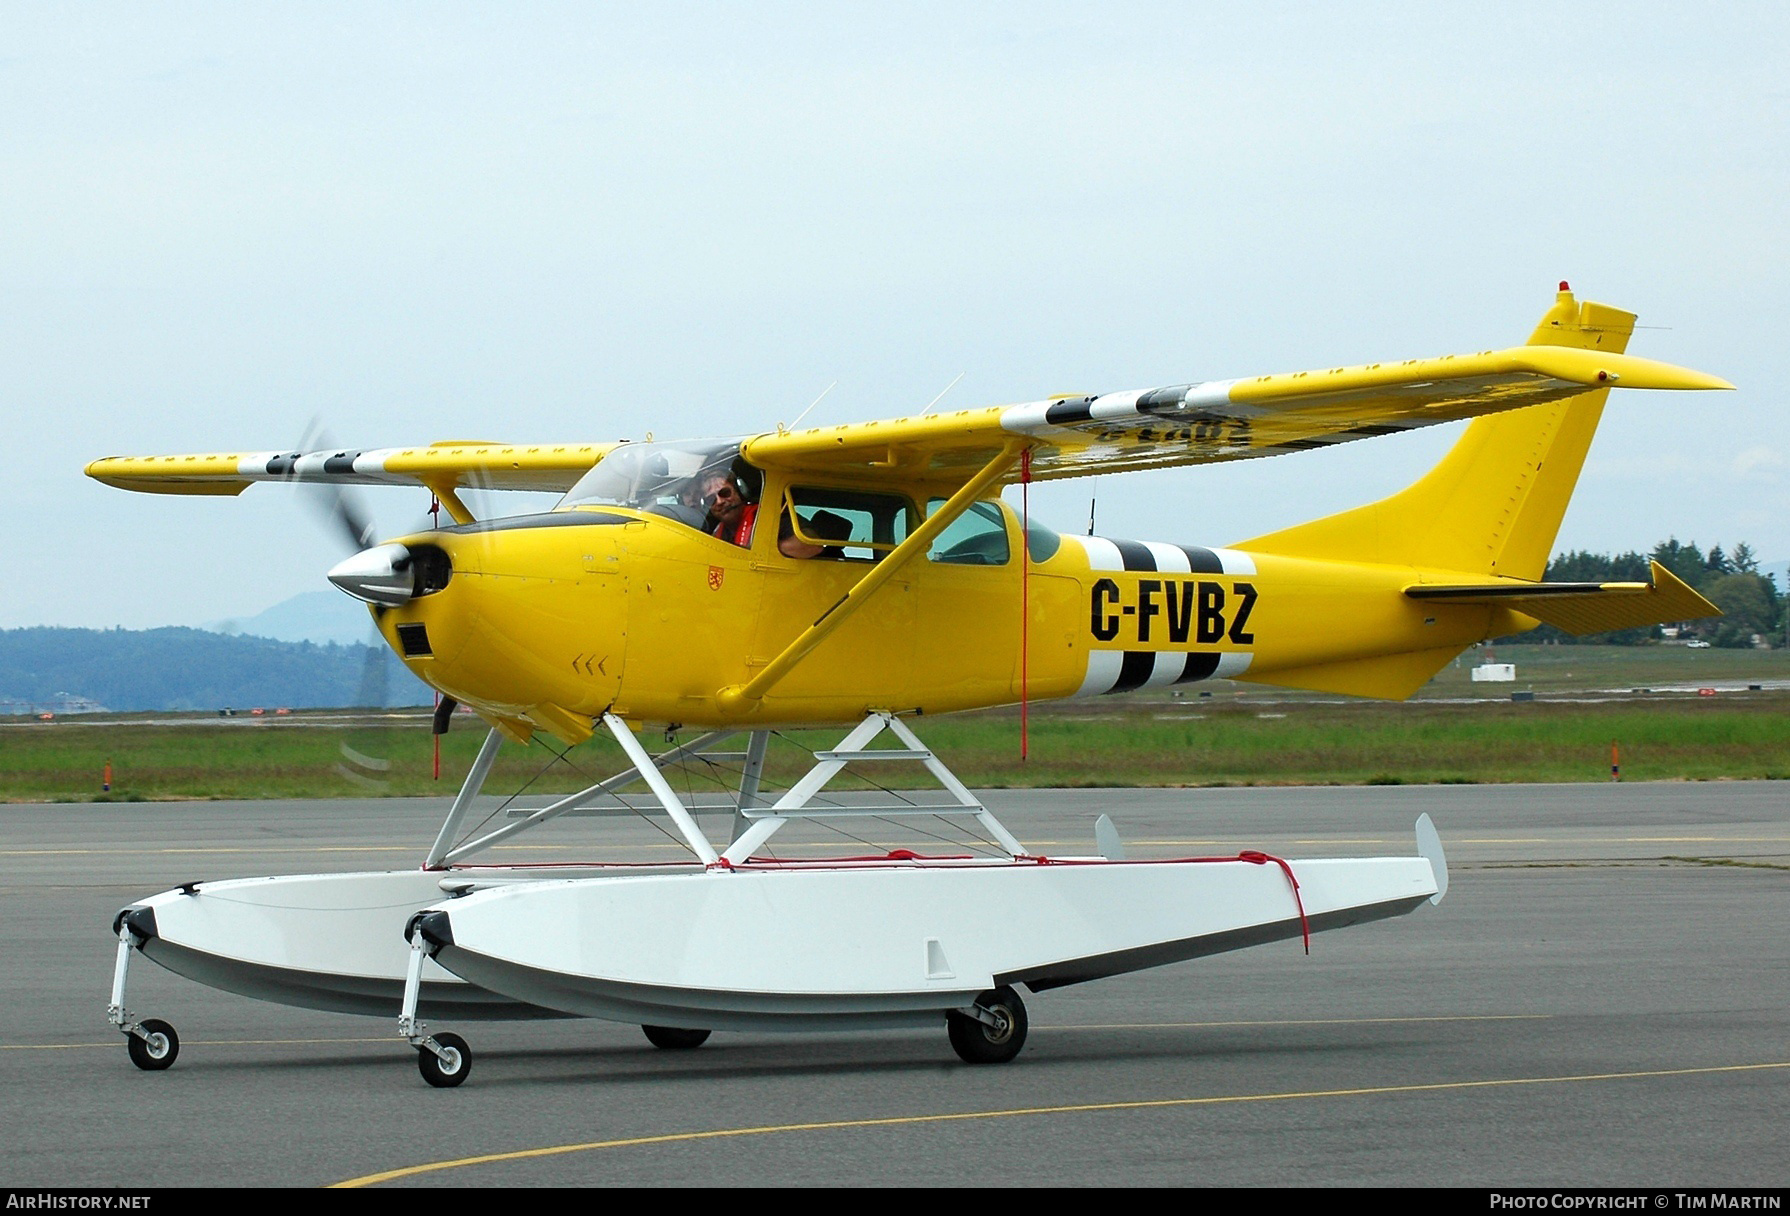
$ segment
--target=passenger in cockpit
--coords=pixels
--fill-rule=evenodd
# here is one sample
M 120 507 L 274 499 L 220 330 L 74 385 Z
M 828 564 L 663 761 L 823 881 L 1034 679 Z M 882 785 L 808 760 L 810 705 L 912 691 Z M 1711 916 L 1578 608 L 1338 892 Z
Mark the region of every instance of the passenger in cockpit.
M 703 499 L 703 478 L 693 477 L 684 483 L 679 489 L 676 503 L 658 503 L 645 508 L 647 513 L 673 519 L 686 525 L 706 531 L 710 529 L 710 520 L 706 514 Z
M 852 529 L 850 520 L 831 511 L 819 510 L 804 521 L 803 530 L 806 535 L 816 540 L 831 542 L 850 541 Z M 838 543 L 820 544 L 805 543 L 791 535 L 786 542 L 780 542 L 780 549 L 786 556 L 835 560 L 845 557 L 843 548 Z

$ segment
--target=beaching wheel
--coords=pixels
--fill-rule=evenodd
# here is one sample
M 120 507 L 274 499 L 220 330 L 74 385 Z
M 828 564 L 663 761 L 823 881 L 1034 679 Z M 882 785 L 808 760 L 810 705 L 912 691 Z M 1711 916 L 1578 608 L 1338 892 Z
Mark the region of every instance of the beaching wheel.
M 140 1069 L 148 1071 L 166 1070 L 175 1062 L 179 1051 L 179 1038 L 171 1025 L 159 1019 L 148 1019 L 139 1024 L 147 1037 L 127 1034 L 127 1048 L 131 1061 Z
M 961 1059 L 971 1064 L 1004 1063 L 1015 1058 L 1023 1047 L 1027 1035 L 1028 1021 L 1023 1001 L 1011 987 L 1004 986 L 982 994 L 976 1001 L 977 1007 L 993 1015 L 997 1024 L 992 1025 L 954 1010 L 947 1013 L 948 1032 L 951 1044 Z
M 435 1043 L 443 1050 L 440 1056 L 426 1046 L 418 1047 L 418 1065 L 424 1080 L 433 1087 L 448 1088 L 459 1086 L 470 1074 L 471 1060 L 470 1048 L 463 1038 L 453 1033 L 444 1033 L 433 1036 Z

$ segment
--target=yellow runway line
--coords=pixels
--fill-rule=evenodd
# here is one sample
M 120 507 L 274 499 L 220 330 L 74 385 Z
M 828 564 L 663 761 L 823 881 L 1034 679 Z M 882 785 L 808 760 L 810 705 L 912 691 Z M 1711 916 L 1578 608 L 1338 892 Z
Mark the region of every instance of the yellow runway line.
M 1126 1101 L 759 1126 L 644 1136 L 487 1154 L 394 1169 L 330 1184 L 336 1188 L 360 1188 L 408 1177 L 476 1165 L 550 1157 L 599 1150 L 788 1133 L 905 1126 L 1035 1116 L 1211 1106 L 1309 1099 L 1365 1097 L 1523 1086 L 1691 1076 L 1782 1069 L 1790 1069 L 1790 1061 L 1768 1063 L 1542 1077 L 1494 1079 L 1310 1091 Z
M 1358 1018 L 1260 1020 L 1124 1024 L 1031 1025 L 1030 1030 L 1034 1033 L 1057 1030 L 1090 1031 L 1120 1030 L 1272 1027 L 1470 1022 L 1531 1020 L 1548 1020 L 1554 1015 L 1533 1014 L 1529 1015 L 1446 1015 Z

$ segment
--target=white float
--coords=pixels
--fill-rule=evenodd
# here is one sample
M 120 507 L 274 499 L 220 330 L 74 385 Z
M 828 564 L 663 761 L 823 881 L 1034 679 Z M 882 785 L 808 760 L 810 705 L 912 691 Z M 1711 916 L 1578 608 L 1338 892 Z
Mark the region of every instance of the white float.
M 180 1049 L 173 1026 L 131 1014 L 124 1004 L 129 965 L 136 954 L 218 989 L 285 1004 L 355 1014 L 394 1015 L 430 1084 L 456 1086 L 469 1074 L 472 1051 L 458 1034 L 431 1034 L 421 1017 L 469 1020 L 578 1016 L 639 1023 L 658 1047 L 696 1047 L 715 1029 L 793 1031 L 945 1024 L 956 1052 L 971 1063 L 1012 1060 L 1026 1041 L 1026 1011 L 1017 989 L 1039 991 L 1407 913 L 1446 894 L 1446 864 L 1433 825 L 1418 820 L 1416 857 L 1285 860 L 1254 852 L 1219 858 L 1127 860 L 1116 830 L 1103 816 L 1094 831 L 1101 856 L 1049 858 L 1032 855 L 896 717 L 873 713 L 775 803 L 759 795 L 766 734 L 754 733 L 745 753 L 708 752 L 725 731 L 649 756 L 620 719 L 605 720 L 635 767 L 474 839 L 454 843 L 500 745 L 493 731 L 420 869 L 193 882 L 125 907 L 112 926 L 119 939 L 109 1019 L 129 1036 L 132 1060 L 147 1070 L 169 1067 Z M 673 865 L 490 866 L 469 862 L 470 855 L 635 781 L 645 781 L 695 858 Z M 955 818 L 985 843 L 983 855 L 924 857 L 908 851 L 833 861 L 767 861 L 766 844 L 791 821 L 906 815 Z M 818 805 L 815 798 L 833 777 L 857 760 L 923 762 L 949 795 L 944 804 Z M 743 762 L 729 845 L 717 849 L 660 771 L 683 756 L 711 764 L 724 754 Z M 903 746 L 865 750 L 885 730 Z
M 491 889 L 439 904 L 419 917 L 419 929 L 437 963 L 479 986 L 526 1003 L 589 1017 L 702 1029 L 802 1030 L 942 1022 L 946 1011 L 971 1006 L 985 991 L 1018 984 L 1037 991 L 1409 912 L 1439 893 L 1431 861 L 1413 857 L 1314 861 L 1133 861 L 1021 859 L 998 863 L 925 862 L 757 865 L 677 875 L 593 878 Z

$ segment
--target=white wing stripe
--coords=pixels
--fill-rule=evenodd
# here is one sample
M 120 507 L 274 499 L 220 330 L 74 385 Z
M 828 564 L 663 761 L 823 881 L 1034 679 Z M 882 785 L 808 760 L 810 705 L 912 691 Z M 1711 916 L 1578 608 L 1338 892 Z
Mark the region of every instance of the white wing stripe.
M 1136 407 L 1137 400 L 1145 390 L 1131 390 L 1102 396 L 1092 403 L 1090 410 L 1093 418 L 1103 420 L 1136 416 L 1139 412 Z
M 1200 383 L 1190 387 L 1183 399 L 1181 409 L 1193 409 L 1210 408 L 1230 404 L 1230 389 L 1239 382 L 1238 378 Z M 1252 407 L 1251 414 L 1263 412 Z
M 1263 412 L 1258 407 L 1234 407 L 1230 401 L 1231 388 L 1240 380 L 1230 379 L 1200 383 L 1187 387 L 1174 405 L 1158 405 L 1154 410 L 1139 410 L 1137 403 L 1140 397 L 1165 391 L 1161 389 L 1128 390 L 1100 395 L 1089 403 L 1081 420 L 1109 421 L 1157 416 L 1174 417 L 1185 412 L 1207 410 L 1222 406 L 1254 415 Z M 1061 425 L 1048 422 L 1048 410 L 1061 402 L 1055 401 L 1031 402 L 1008 407 L 1001 413 L 1000 426 L 1011 433 L 1045 436 L 1079 424 L 1074 422 Z

